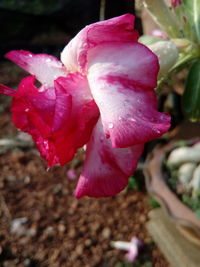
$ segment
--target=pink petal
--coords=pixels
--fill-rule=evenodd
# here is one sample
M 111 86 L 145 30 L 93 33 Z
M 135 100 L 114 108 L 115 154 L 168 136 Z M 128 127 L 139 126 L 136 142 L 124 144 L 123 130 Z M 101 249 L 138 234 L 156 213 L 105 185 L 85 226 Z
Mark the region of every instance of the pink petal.
M 129 13 L 124 15 L 107 20 L 95 23 L 87 26 L 77 34 L 75 38 L 73 38 L 65 48 L 61 54 L 61 60 L 68 70 L 69 71 L 85 71 L 86 66 L 87 62 L 87 55 L 89 50 L 103 43 L 116 42 L 136 42 L 138 39 L 138 32 L 133 30 L 135 17 Z
M 70 116 L 66 119 L 65 126 L 61 130 L 57 131 L 53 134 L 53 138 L 55 142 L 56 146 L 56 150 L 58 154 L 60 161 L 62 165 L 66 163 L 66 154 L 70 155 L 68 161 L 72 159 L 77 149 L 81 147 L 88 142 L 93 128 L 96 123 L 99 116 L 99 111 L 94 101 L 90 92 L 87 80 L 84 76 L 79 73 L 70 73 L 66 77 L 62 77 L 58 78 L 55 82 L 56 91 L 59 90 L 63 90 L 72 96 L 72 108 Z
M 15 96 L 14 96 L 11 109 L 12 113 L 12 118 L 14 123 L 16 127 L 21 129 L 22 131 L 27 132 L 32 135 L 33 139 L 36 143 L 41 154 L 47 161 L 49 166 L 50 166 L 59 162 L 56 153 L 54 144 L 48 140 L 51 133 L 51 127 L 52 119 L 54 115 L 54 110 L 55 94 L 49 93 L 48 95 L 48 91 L 54 91 L 54 88 L 50 88 L 43 92 L 39 92 L 38 89 L 34 85 L 35 78 L 32 75 L 23 79 L 20 84 Z
M 16 93 L 16 91 L 2 84 L 0 84 L 0 94 L 2 94 L 10 96 L 14 96 Z
M 161 113 L 156 110 L 156 93 L 151 89 L 156 83 L 156 78 L 158 70 L 158 64 L 157 57 L 148 49 L 142 45 L 135 43 L 131 45 L 127 44 L 119 44 L 116 46 L 106 45 L 102 45 L 102 50 L 97 51 L 96 47 L 91 53 L 89 57 L 90 63 L 88 73 L 88 79 L 93 97 L 100 110 L 103 126 L 107 137 L 110 137 L 113 147 L 126 147 L 151 140 L 160 136 L 170 128 L 170 116 L 164 113 Z
M 171 4 L 173 8 L 177 8 L 176 7 L 182 4 L 182 0 L 171 0 Z
M 90 51 L 88 58 L 88 71 L 89 83 L 91 79 L 99 80 L 106 75 L 116 77 L 121 79 L 126 80 L 136 86 L 140 86 L 147 89 L 151 88 L 155 88 L 157 85 L 157 77 L 159 69 L 159 65 L 157 56 L 148 48 L 142 44 L 138 43 L 119 43 L 115 44 L 106 44 L 100 45 Z
M 93 128 L 99 116 L 99 111 L 91 95 L 88 85 L 87 79 L 79 73 L 68 74 L 68 77 L 59 77 L 55 82 L 55 87 L 50 87 L 43 90 L 44 87 L 38 88 L 34 86 L 35 76 L 30 76 L 22 80 L 16 93 L 14 96 L 11 110 L 14 124 L 23 131 L 31 134 L 36 143 L 41 154 L 47 161 L 49 166 L 58 163 L 63 165 L 74 157 L 74 152 L 88 142 Z M 5 87 L 0 87 L 0 92 L 2 89 L 2 93 L 11 95 L 13 91 L 9 88 Z
M 55 57 L 50 55 L 44 54 L 34 54 L 28 51 L 20 50 L 14 50 L 9 52 L 4 56 L 7 58 L 11 60 L 17 64 L 22 68 L 28 72 L 33 75 L 35 75 L 38 80 L 39 81 L 46 86 L 53 86 L 54 82 L 55 79 L 60 76 L 65 76 L 66 74 L 66 70 L 65 68 L 59 60 Z
M 79 179 L 75 193 L 75 195 L 78 199 L 84 196 L 97 197 L 106 197 L 114 195 L 121 191 L 128 183 L 128 179 L 135 169 L 137 165 L 137 161 L 143 150 L 143 144 L 134 146 L 129 148 L 117 148 L 113 149 L 111 145 L 110 140 L 105 138 L 102 125 L 100 118 L 93 131 L 91 138 L 87 146 L 86 154 L 86 158 L 82 173 Z
M 128 261 L 133 262 L 135 261 L 138 256 L 139 252 L 140 249 L 143 244 L 142 241 L 141 241 L 136 237 L 134 237 L 131 239 L 130 246 L 128 253 L 125 256 Z

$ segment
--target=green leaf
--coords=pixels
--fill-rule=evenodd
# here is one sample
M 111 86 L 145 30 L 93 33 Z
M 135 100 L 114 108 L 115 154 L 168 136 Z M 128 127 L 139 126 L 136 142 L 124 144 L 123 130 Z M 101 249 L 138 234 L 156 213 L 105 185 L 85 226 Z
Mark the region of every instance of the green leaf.
M 160 205 L 155 198 L 151 197 L 149 197 L 149 203 L 152 208 L 156 208 L 160 207 Z
M 165 0 L 143 0 L 144 7 L 148 9 L 149 12 L 154 20 L 160 27 L 163 30 L 172 38 L 177 38 L 182 37 L 182 34 L 179 28 L 179 26 L 177 22 L 172 13 L 165 2 Z
M 129 178 L 128 187 L 128 189 L 132 189 L 136 191 L 139 190 L 139 186 L 137 181 L 135 177 L 133 177 L 133 176 Z
M 185 7 L 185 11 L 189 20 L 189 22 L 192 28 L 194 29 L 198 43 L 200 43 L 200 1 L 198 0 L 183 0 L 183 3 Z
M 189 71 L 187 79 L 184 93 L 182 97 L 182 108 L 183 112 L 187 118 L 193 122 L 199 121 L 200 119 L 200 59 L 197 59 L 192 65 Z

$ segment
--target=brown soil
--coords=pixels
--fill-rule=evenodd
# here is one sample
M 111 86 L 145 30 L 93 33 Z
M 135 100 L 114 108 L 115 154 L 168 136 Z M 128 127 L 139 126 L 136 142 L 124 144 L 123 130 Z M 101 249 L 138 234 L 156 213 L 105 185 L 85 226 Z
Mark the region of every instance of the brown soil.
M 50 266 L 89 267 L 98 266 L 102 267 L 139 266 L 146 266 L 165 267 L 169 266 L 158 249 L 152 241 L 145 227 L 148 212 L 150 208 L 147 194 L 143 192 L 136 192 L 132 190 L 125 190 L 115 197 L 99 199 L 85 198 L 78 200 L 72 197 L 76 182 L 68 179 L 66 173 L 70 166 L 75 166 L 78 173 L 81 163 L 81 153 L 78 160 L 68 166 L 62 167 L 54 167 L 47 171 L 45 163 L 39 156 L 35 149 L 31 146 L 23 149 L 15 148 L 0 155 L 0 266 L 7 267 L 18 266 Z M 137 263 L 129 266 L 124 259 L 125 253 L 111 247 L 111 241 L 120 240 L 129 241 L 132 236 L 136 236 L 144 242 Z M 14 137 L 19 133 L 12 124 L 7 102 L 7 98 L 1 96 L 0 139 L 10 136 Z M 15 219 L 24 217 L 25 222 L 15 232 L 11 226 Z M 9 75 L 4 75 L 1 81 L 10 85 L 15 84 L 15 76 L 12 81 Z M 3 64 L 0 73 L 5 73 L 5 64 Z M 24 75 L 19 73 L 20 77 Z

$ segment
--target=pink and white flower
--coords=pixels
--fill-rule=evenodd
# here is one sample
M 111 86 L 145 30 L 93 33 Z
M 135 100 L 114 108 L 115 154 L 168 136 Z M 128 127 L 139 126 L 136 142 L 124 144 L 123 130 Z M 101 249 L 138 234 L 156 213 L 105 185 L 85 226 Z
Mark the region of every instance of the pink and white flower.
M 32 135 L 42 156 L 47 160 L 49 166 L 56 164 L 64 165 L 72 159 L 78 148 L 86 144 L 86 160 L 74 195 L 79 198 L 83 196 L 103 197 L 114 195 L 120 191 L 127 185 L 129 176 L 135 171 L 138 159 L 143 151 L 144 143 L 160 136 L 167 131 L 170 126 L 170 116 L 157 111 L 156 93 L 152 90 L 156 87 L 159 66 L 157 57 L 146 47 L 138 42 L 138 33 L 133 29 L 134 23 L 134 15 L 127 14 L 122 16 L 89 25 L 79 32 L 75 38 L 70 41 L 61 54 L 61 62 L 54 57 L 44 54 L 35 54 L 22 50 L 9 52 L 5 56 L 33 75 L 25 78 L 21 81 L 17 91 L 0 84 L 0 92 L 13 97 L 11 110 L 14 124 L 23 131 Z M 42 84 L 38 87 L 34 86 L 35 78 Z
M 135 262 L 139 254 L 139 251 L 143 244 L 141 240 L 140 240 L 136 237 L 132 237 L 130 242 L 118 241 L 114 241 L 110 244 L 115 248 L 120 249 L 126 251 L 127 251 L 125 258 L 130 262 Z

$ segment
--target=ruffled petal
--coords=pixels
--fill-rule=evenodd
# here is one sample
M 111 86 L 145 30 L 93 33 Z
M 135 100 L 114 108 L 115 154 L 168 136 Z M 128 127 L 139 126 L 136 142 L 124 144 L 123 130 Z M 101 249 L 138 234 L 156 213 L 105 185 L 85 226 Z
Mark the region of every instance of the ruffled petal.
M 61 54 L 61 60 L 68 70 L 69 71 L 78 71 L 85 72 L 87 63 L 87 55 L 89 50 L 103 43 L 116 42 L 136 42 L 138 39 L 138 32 L 133 30 L 135 17 L 129 13 L 124 15 L 107 20 L 95 23 L 87 26 L 76 35 L 69 43 L 64 49 Z
M 77 149 L 83 146 L 89 139 L 93 128 L 96 123 L 99 116 L 99 111 L 91 95 L 86 77 L 83 76 L 79 73 L 72 73 L 65 77 L 59 77 L 55 82 L 55 87 L 50 87 L 44 90 L 44 87 L 38 88 L 34 86 L 35 78 L 34 76 L 30 76 L 22 80 L 17 91 L 16 91 L 4 86 L 0 86 L 0 91 L 5 94 L 12 95 L 13 97 L 13 101 L 11 109 L 13 121 L 17 128 L 32 135 L 33 138 L 36 143 L 41 154 L 47 161 L 49 166 L 58 163 L 63 165 L 72 159 Z
M 113 147 L 126 147 L 141 143 L 144 143 L 160 136 L 168 130 L 170 126 L 170 116 L 164 113 L 161 113 L 156 110 L 156 93 L 152 90 L 144 90 L 143 88 L 137 87 L 123 81 L 106 76 L 104 80 L 95 81 L 95 87 L 94 99 L 99 107 L 104 128 L 105 133 L 107 137 L 110 137 Z
M 56 154 L 55 146 L 53 142 L 49 139 L 51 135 L 51 127 L 54 115 L 55 109 L 55 103 L 56 101 L 54 88 L 49 88 L 43 92 L 39 92 L 37 87 L 34 86 L 35 78 L 34 76 L 30 76 L 23 79 L 20 84 L 13 99 L 11 110 L 12 112 L 12 118 L 14 123 L 16 127 L 27 133 L 31 134 L 33 139 L 36 143 L 41 154 L 47 161 L 49 166 L 60 162 Z M 70 100 L 69 98 L 68 105 L 65 106 L 69 106 Z
M 102 125 L 100 118 L 93 131 L 91 138 L 87 146 L 86 153 L 86 158 L 81 176 L 80 177 L 76 188 L 75 195 L 78 199 L 84 196 L 97 197 L 106 197 L 114 195 L 121 191 L 127 185 L 129 176 L 132 174 L 137 166 L 138 159 L 142 153 L 144 145 L 142 144 L 127 148 L 112 148 L 110 140 L 105 138 Z
M 66 69 L 60 61 L 55 57 L 50 55 L 44 54 L 34 54 L 28 51 L 20 50 L 14 50 L 9 52 L 4 56 L 19 65 L 22 68 L 28 72 L 33 75 L 35 75 L 38 80 L 39 81 L 47 87 L 52 86 L 53 86 L 54 82 L 55 79 L 60 76 L 65 76 L 66 74 Z
M 72 96 L 72 108 L 70 116 L 67 119 L 64 127 L 60 130 L 56 130 L 54 134 L 53 133 L 53 138 L 56 144 L 56 148 L 61 164 L 66 164 L 65 160 L 66 156 L 65 154 L 69 154 L 69 160 L 72 159 L 77 149 L 81 147 L 88 142 L 93 128 L 97 121 L 99 116 L 99 111 L 92 97 L 88 84 L 86 77 L 79 73 L 69 73 L 66 77 L 62 77 L 58 78 L 55 82 L 55 86 L 56 90 L 63 90 Z M 54 125 L 55 129 L 58 127 Z
M 90 52 L 89 59 L 88 79 L 93 97 L 100 110 L 103 125 L 106 136 L 110 137 L 113 147 L 126 147 L 141 143 L 144 143 L 160 136 L 168 130 L 170 126 L 170 117 L 168 114 L 157 112 L 156 95 L 152 89 L 156 84 L 156 78 L 158 71 L 158 62 L 157 58 L 149 49 L 138 43 L 131 44 L 102 45 L 98 52 L 96 47 Z

